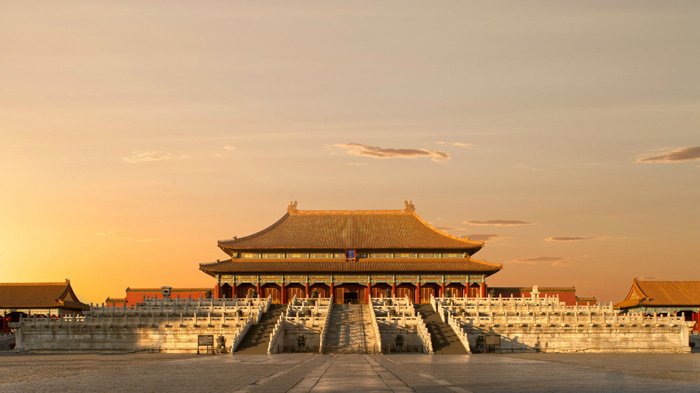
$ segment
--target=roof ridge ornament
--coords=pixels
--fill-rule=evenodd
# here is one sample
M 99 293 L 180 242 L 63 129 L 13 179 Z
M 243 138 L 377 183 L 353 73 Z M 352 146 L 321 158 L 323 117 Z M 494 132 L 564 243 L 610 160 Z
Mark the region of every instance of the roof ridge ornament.
M 415 207 L 412 201 L 408 200 L 405 200 L 404 202 L 405 206 L 404 211 L 407 213 L 414 213 L 415 211 Z
M 288 206 L 288 212 L 289 214 L 293 214 L 297 212 L 297 201 L 291 201 L 289 205 Z

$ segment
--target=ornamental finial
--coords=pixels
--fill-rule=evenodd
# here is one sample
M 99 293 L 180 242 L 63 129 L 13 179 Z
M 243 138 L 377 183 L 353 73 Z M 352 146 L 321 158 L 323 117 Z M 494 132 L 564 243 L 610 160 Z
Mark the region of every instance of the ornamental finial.
M 408 213 L 412 213 L 415 212 L 415 207 L 412 201 L 408 200 L 406 200 L 404 201 L 405 207 L 404 211 Z
M 297 212 L 297 201 L 291 201 L 289 205 L 288 206 L 288 213 L 292 214 Z

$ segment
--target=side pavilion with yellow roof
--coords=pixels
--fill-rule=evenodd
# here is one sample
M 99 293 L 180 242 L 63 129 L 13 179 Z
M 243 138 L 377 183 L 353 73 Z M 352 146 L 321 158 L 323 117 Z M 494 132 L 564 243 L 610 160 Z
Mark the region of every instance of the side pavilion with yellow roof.
M 438 230 L 416 215 L 413 203 L 406 201 L 404 210 L 301 211 L 297 209 L 296 201 L 291 203 L 286 214 L 268 228 L 248 236 L 219 241 L 218 246 L 232 258 L 222 261 L 201 264 L 199 269 L 217 279 L 216 297 L 271 296 L 275 303 L 285 303 L 293 297 L 333 296 L 337 303 L 366 303 L 369 297 L 395 296 L 407 297 L 416 303 L 427 303 L 432 296 L 487 296 L 486 278 L 500 270 L 503 266 L 472 259 L 472 255 L 483 247 L 483 243 L 453 236 Z
M 630 312 L 642 312 L 646 314 L 655 314 L 679 316 L 683 315 L 687 321 L 695 321 L 693 330 L 700 333 L 700 281 L 648 281 L 635 278 L 625 299 L 615 304 L 615 308 Z

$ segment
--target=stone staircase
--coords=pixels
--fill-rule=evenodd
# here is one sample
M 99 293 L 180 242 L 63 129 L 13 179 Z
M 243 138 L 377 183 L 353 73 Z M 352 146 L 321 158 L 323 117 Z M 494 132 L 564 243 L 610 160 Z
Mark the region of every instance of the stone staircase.
M 467 354 L 466 350 L 456 334 L 448 324 L 442 322 L 439 315 L 434 310 L 430 304 L 422 304 L 416 306 L 417 311 L 420 313 L 431 335 L 433 350 L 435 354 Z
M 369 305 L 359 304 L 344 304 L 342 305 L 334 305 L 332 309 L 325 340 L 324 347 L 324 353 L 373 353 L 378 352 L 377 346 L 377 342 L 372 325 Z
M 269 346 L 270 335 L 281 314 L 285 311 L 287 305 L 270 305 L 268 312 L 264 313 L 259 323 L 252 326 L 238 347 L 235 353 L 238 354 L 267 354 L 268 344 Z

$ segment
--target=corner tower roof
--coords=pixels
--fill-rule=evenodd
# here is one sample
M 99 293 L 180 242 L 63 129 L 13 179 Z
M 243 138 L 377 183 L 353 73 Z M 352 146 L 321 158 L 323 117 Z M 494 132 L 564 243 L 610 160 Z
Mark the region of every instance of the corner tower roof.
M 439 250 L 457 250 L 474 254 L 483 246 L 483 242 L 477 242 L 447 234 L 435 228 L 417 215 L 413 203 L 406 201 L 404 210 L 297 210 L 295 201 L 291 203 L 286 214 L 266 229 L 245 237 L 219 241 L 218 246 L 229 254 L 239 250 L 294 250 L 350 249 Z

